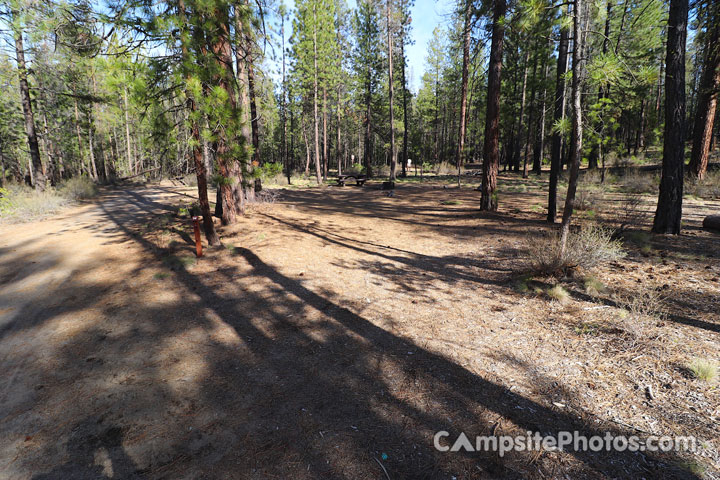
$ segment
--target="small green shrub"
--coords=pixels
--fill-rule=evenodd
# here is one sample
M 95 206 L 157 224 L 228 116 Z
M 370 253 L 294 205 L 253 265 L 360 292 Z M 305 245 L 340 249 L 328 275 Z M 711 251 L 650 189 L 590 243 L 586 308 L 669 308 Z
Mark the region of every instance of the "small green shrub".
M 365 168 L 362 164 L 358 163 L 354 163 L 349 168 L 348 167 L 344 173 L 349 175 L 358 174 L 363 174 L 367 173 Z
M 599 333 L 599 327 L 596 323 L 590 322 L 582 322 L 579 326 L 575 327 L 575 332 L 579 335 L 587 335 L 594 336 Z
M 513 288 L 519 293 L 527 293 L 531 290 L 528 283 L 533 279 L 530 275 L 522 275 L 514 280 L 513 284 Z
M 691 363 L 687 367 L 696 379 L 708 382 L 712 381 L 717 375 L 717 368 L 714 364 L 707 360 L 703 359 L 696 359 Z
M 259 172 L 260 176 L 263 180 L 272 178 L 279 175 L 283 174 L 283 167 L 282 163 L 278 162 L 268 162 L 257 168 Z
M 589 276 L 584 279 L 584 289 L 587 294 L 592 296 L 596 296 L 604 292 L 606 288 L 602 281 L 597 278 L 593 276 Z

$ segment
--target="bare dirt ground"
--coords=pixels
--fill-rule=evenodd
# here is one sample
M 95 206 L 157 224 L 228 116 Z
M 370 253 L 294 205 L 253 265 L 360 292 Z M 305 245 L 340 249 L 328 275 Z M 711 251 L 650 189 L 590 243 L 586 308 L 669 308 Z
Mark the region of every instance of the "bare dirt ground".
M 628 258 L 592 273 L 607 286 L 608 293 L 587 294 L 580 277 L 561 280 L 572 296 L 564 304 L 546 297 L 543 278 L 517 287 L 524 240 L 547 228 L 539 207 L 545 200 L 539 188 L 520 189 L 516 177 L 502 178 L 501 213 L 480 215 L 477 211 L 478 191 L 446 188 L 439 183 L 402 184 L 392 198 L 371 186 L 282 191 L 275 203 L 255 206 L 238 225 L 220 230 L 225 246 L 194 260 L 190 224 L 175 215 L 178 206 L 193 201 L 194 192 L 167 184 L 109 189 L 97 200 L 41 222 L 2 228 L 0 255 L 0 479 L 191 478 L 366 479 L 447 478 L 715 478 L 718 474 L 720 397 L 716 383 L 691 379 L 685 366 L 695 357 L 717 361 L 720 341 L 720 236 L 700 230 L 701 216 L 720 207 L 718 202 L 687 202 L 685 234 L 679 238 L 652 237 L 643 246 L 627 242 Z M 436 451 L 432 436 L 441 429 L 450 432 L 450 443 L 461 431 L 470 436 L 580 431 L 587 435 L 695 435 L 702 441 L 699 454 L 608 452 L 512 452 L 502 458 L 490 453 Z M 658 320 L 631 321 L 617 303 L 625 295 L 641 295 L 649 289 L 661 290 L 667 314 Z M 608 216 L 619 207 L 609 202 Z

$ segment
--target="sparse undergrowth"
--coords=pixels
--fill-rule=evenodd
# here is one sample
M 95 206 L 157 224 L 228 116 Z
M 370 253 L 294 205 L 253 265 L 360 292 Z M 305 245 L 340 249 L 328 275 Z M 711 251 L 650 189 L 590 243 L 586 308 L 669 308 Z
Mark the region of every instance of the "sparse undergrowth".
M 88 177 L 74 177 L 56 188 L 49 187 L 43 192 L 37 191 L 26 185 L 12 184 L 0 190 L 0 220 L 15 223 L 35 220 L 52 214 L 72 202 L 89 198 L 97 194 L 97 187 Z
M 535 237 L 526 239 L 525 249 L 526 253 L 525 265 L 526 269 L 536 275 L 550 276 L 565 273 L 569 270 L 577 268 L 589 269 L 605 263 L 617 260 L 625 255 L 620 242 L 614 239 L 612 230 L 601 226 L 591 225 L 585 225 L 578 230 L 568 233 L 566 248 L 562 252 L 559 232 L 553 232 L 542 239 Z
M 720 170 L 713 170 L 706 173 L 705 177 L 701 180 L 692 177 L 687 179 L 684 188 L 685 194 L 694 197 L 709 200 L 716 199 L 720 199 Z

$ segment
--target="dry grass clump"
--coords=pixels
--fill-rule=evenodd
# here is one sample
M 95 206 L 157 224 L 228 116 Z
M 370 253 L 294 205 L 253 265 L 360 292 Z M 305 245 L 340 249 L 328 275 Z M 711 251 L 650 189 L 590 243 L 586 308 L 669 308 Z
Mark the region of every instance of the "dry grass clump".
M 702 180 L 692 177 L 688 178 L 684 187 L 685 194 L 702 199 L 720 199 L 720 170 L 716 170 L 712 171 L 708 171 Z
M 554 300 L 558 301 L 560 303 L 566 303 L 570 298 L 569 293 L 560 285 L 556 285 L 546 291 L 547 295 Z
M 49 215 L 57 211 L 64 206 L 68 204 L 70 200 L 60 195 L 53 189 L 49 188 L 43 192 L 39 192 L 25 185 L 10 185 L 6 188 L 0 189 L 0 219 L 11 223 L 29 221 Z
M 660 289 L 655 288 L 651 286 L 639 286 L 636 290 L 629 294 L 616 298 L 618 305 L 626 311 L 625 316 L 624 329 L 634 337 L 638 338 L 643 337 L 647 337 L 648 328 L 652 325 L 664 320 L 667 316 L 667 310 L 665 306 L 665 296 Z
M 66 181 L 57 188 L 48 187 L 43 193 L 23 184 L 11 184 L 4 188 L 0 188 L 0 219 L 7 222 L 13 223 L 30 221 L 42 218 L 52 214 L 72 202 L 93 197 L 97 194 L 97 186 L 88 177 L 75 177 Z
M 556 275 L 577 268 L 589 269 L 605 263 L 617 260 L 625 256 L 620 242 L 614 239 L 612 230 L 601 226 L 593 225 L 585 225 L 578 230 L 569 232 L 565 250 L 561 253 L 560 236 L 558 230 L 542 238 L 527 238 L 525 245 L 526 256 L 525 267 L 535 275 Z
M 707 360 L 698 358 L 688 365 L 687 367 L 692 374 L 694 378 L 704 381 L 709 382 L 713 380 L 717 375 L 717 368 L 714 364 Z
M 577 190 L 574 206 L 578 211 L 587 211 L 596 209 L 601 201 L 601 196 L 596 187 L 591 188 L 585 188 Z
M 58 193 L 63 197 L 69 200 L 75 201 L 90 198 L 97 194 L 97 187 L 95 183 L 87 177 L 83 176 L 78 177 L 74 177 L 64 182 L 58 189 Z
M 638 194 L 643 193 L 657 193 L 659 186 L 659 176 L 634 170 L 626 173 L 626 175 L 621 179 L 622 189 L 626 192 Z
M 452 164 L 448 162 L 442 162 L 437 164 L 434 168 L 436 175 L 442 175 L 440 176 L 457 174 L 457 166 Z

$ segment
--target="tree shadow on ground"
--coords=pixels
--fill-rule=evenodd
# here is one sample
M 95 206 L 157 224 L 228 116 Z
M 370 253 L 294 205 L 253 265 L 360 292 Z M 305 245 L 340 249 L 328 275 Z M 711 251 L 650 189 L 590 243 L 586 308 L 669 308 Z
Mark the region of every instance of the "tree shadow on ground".
M 116 477 L 179 478 L 382 478 L 385 470 L 390 478 L 601 478 L 697 478 L 677 466 L 682 458 L 672 453 L 662 455 L 625 452 L 513 452 L 500 459 L 494 452 L 441 452 L 433 448 L 433 433 L 447 429 L 453 438 L 462 431 L 469 436 L 497 433 L 497 423 L 510 431 L 580 431 L 587 435 L 632 434 L 607 425 L 590 424 L 517 394 L 462 367 L 442 356 L 386 331 L 350 309 L 331 292 L 313 290 L 286 275 L 248 248 L 236 248 L 234 252 L 210 251 L 207 258 L 220 266 L 200 276 L 181 264 L 173 273 L 171 287 L 179 293 L 172 302 L 124 305 L 130 314 L 116 319 L 109 307 L 104 307 L 105 322 L 91 323 L 60 345 L 54 369 L 70 371 L 87 396 L 34 422 L 44 428 L 36 446 L 12 466 L 17 471 L 40 471 L 34 478 L 100 478 L 111 470 Z M 146 254 L 136 272 L 161 263 L 165 251 L 135 232 L 138 218 L 157 206 L 120 191 L 100 204 L 107 221 L 134 239 Z M 16 435 L 33 415 L 57 403 L 61 385 L 36 398 L 25 414 L 10 423 Z M 33 469 L 32 459 L 65 459 L 50 468 Z M 90 362 L 78 351 L 117 361 Z M 52 313 L 47 313 L 36 324 L 52 321 Z M 23 365 L 24 369 L 39 371 L 41 365 Z

